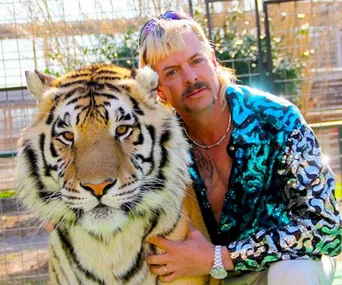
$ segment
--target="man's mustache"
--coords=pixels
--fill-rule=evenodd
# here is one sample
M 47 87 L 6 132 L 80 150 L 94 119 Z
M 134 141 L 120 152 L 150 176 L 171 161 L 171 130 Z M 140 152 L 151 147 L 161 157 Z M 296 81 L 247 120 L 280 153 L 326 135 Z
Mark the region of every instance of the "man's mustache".
M 210 89 L 208 84 L 205 82 L 199 81 L 197 82 L 196 82 L 192 85 L 188 86 L 182 93 L 182 98 L 184 98 L 189 95 L 201 89 L 206 88 Z

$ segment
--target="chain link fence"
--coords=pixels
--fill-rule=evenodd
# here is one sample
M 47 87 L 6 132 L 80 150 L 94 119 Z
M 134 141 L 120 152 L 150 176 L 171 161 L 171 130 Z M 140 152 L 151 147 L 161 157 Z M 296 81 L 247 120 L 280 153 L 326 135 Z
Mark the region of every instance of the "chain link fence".
M 167 10 L 181 9 L 191 14 L 201 23 L 211 40 L 221 63 L 235 69 L 241 83 L 271 91 L 290 100 L 299 106 L 308 121 L 313 127 L 338 179 L 337 196 L 342 197 L 341 183 L 342 109 L 342 1 L 332 1 L 194 1 L 101 0 L 0 0 L 0 207 L 0 284 L 46 284 L 48 279 L 47 266 L 47 233 L 36 218 L 18 205 L 12 195 L 15 191 L 15 151 L 20 132 L 34 116 L 36 103 L 29 95 L 25 87 L 24 71 L 36 69 L 55 76 L 94 62 L 113 63 L 136 68 L 139 29 L 150 16 L 156 16 Z

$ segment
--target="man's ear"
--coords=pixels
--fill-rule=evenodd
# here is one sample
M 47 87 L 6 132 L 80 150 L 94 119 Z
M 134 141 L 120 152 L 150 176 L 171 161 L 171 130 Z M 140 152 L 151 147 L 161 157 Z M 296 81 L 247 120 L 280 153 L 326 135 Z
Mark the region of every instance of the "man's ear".
M 171 104 L 172 103 L 168 102 L 168 99 L 165 92 L 164 92 L 162 87 L 160 86 L 158 86 L 157 91 L 157 95 L 159 103 L 163 104 L 164 105 L 169 108 L 170 113 L 173 113 L 173 109 Z
M 160 86 L 159 84 L 157 88 L 157 93 L 158 97 L 166 101 L 167 100 L 166 96 L 163 91 L 161 87 Z
M 212 50 L 211 55 L 212 59 L 211 57 L 214 67 L 217 68 L 218 66 L 218 64 L 216 56 L 214 50 Z
M 45 90 L 52 86 L 52 82 L 56 79 L 40 72 L 37 70 L 34 71 L 25 71 L 26 81 L 27 83 L 27 87 L 30 92 L 30 94 L 40 101 L 42 98 L 43 94 Z

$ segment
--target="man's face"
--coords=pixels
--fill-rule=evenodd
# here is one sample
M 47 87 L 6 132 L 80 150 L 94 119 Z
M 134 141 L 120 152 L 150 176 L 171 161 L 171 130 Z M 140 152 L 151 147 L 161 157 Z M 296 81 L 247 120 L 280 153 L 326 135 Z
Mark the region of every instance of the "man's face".
M 216 103 L 216 99 L 219 94 L 220 85 L 216 73 L 216 61 L 213 55 L 207 52 L 194 32 L 184 33 L 183 37 L 185 44 L 185 48 L 179 52 L 172 55 L 164 59 L 154 66 L 155 71 L 159 74 L 159 95 L 164 97 L 178 112 L 181 116 L 190 114 L 200 112 L 212 107 Z

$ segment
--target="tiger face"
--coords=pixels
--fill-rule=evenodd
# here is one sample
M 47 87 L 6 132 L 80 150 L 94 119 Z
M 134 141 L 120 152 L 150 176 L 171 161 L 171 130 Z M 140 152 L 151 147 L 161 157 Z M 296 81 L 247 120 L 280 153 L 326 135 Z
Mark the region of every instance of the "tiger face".
M 58 79 L 51 79 L 38 72 L 26 73 L 29 91 L 39 100 L 37 117 L 23 133 L 19 145 L 17 169 L 19 185 L 19 197 L 24 204 L 37 213 L 47 221 L 57 223 L 79 224 L 87 230 L 96 233 L 111 233 L 121 229 L 135 217 L 150 216 L 150 213 L 161 211 L 165 213 L 180 209 L 186 185 L 190 182 L 187 169 L 189 159 L 187 151 L 188 147 L 177 120 L 168 107 L 159 103 L 156 98 L 157 74 L 148 67 L 135 71 L 129 70 L 115 66 L 94 65 L 76 72 L 71 72 Z

